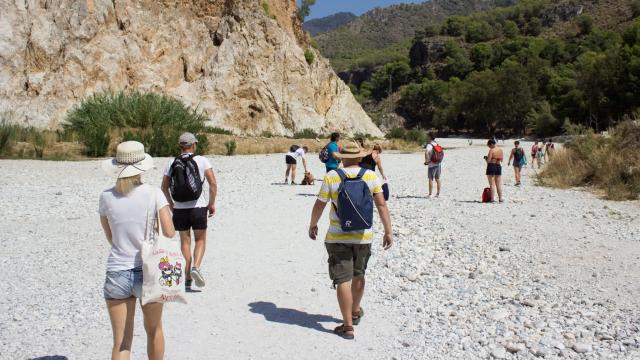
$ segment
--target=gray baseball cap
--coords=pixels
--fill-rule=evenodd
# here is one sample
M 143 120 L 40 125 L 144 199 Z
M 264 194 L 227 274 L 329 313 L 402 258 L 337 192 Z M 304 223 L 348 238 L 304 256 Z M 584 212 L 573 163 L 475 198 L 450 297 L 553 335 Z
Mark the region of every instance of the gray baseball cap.
M 179 144 L 182 146 L 188 146 L 186 147 L 193 145 L 194 143 L 198 143 L 198 141 L 194 134 L 193 134 L 189 132 L 184 132 L 186 133 L 181 134 L 179 138 Z

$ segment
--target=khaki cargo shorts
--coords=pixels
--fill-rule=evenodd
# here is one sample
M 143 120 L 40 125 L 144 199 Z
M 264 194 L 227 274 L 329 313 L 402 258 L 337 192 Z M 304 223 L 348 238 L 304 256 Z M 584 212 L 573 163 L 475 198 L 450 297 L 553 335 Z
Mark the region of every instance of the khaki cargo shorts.
M 364 276 L 371 253 L 371 244 L 351 244 L 329 243 L 325 243 L 328 255 L 329 273 L 331 279 L 335 285 L 350 281 L 353 277 Z

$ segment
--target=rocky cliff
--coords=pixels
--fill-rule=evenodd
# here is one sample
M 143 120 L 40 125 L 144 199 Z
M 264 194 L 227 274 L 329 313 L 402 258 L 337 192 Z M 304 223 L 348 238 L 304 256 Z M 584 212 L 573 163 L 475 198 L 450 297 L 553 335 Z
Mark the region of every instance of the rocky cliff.
M 328 62 L 307 46 L 299 23 L 295 15 L 295 0 L 195 0 L 191 1 L 149 0 L 0 0 L 0 111 L 7 112 L 14 121 L 41 127 L 56 127 L 62 122 L 68 109 L 92 93 L 110 90 L 137 89 L 168 94 L 204 111 L 211 120 L 211 125 L 226 128 L 242 134 L 260 134 L 266 131 L 275 134 L 288 135 L 306 128 L 321 132 L 337 130 L 349 133 L 358 132 L 381 135 L 380 131 L 357 103 L 346 85 L 335 75 Z M 310 65 L 305 58 L 305 49 L 316 54 Z

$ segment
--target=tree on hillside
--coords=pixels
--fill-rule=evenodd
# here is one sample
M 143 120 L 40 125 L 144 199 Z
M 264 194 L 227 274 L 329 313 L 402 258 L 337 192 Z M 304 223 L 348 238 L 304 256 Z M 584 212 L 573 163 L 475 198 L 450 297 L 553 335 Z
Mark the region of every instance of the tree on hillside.
M 298 9 L 297 14 L 298 18 L 302 21 L 310 14 L 311 8 L 316 2 L 316 0 L 302 0 L 301 3 L 300 7 Z
M 434 80 L 432 81 L 426 81 L 420 84 L 410 84 L 402 88 L 401 93 L 401 97 L 398 104 L 398 110 L 407 120 L 407 127 L 413 127 L 419 125 L 423 128 L 427 128 L 438 127 L 434 120 L 437 111 L 446 107 L 446 102 L 445 97 L 448 90 L 448 83 L 443 81 Z

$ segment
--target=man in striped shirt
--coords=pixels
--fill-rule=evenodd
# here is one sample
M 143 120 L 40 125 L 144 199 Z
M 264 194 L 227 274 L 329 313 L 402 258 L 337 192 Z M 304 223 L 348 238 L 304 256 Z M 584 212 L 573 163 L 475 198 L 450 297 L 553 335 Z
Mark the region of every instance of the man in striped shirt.
M 309 236 L 313 241 L 318 237 L 318 222 L 328 202 L 332 203 L 330 213 L 330 225 L 325 238 L 325 244 L 329 258 L 329 274 L 332 281 L 337 287 L 337 296 L 344 323 L 335 329 L 335 333 L 347 339 L 354 339 L 353 325 L 358 325 L 364 313 L 360 305 L 363 296 L 365 283 L 364 277 L 368 261 L 371 255 L 371 244 L 373 237 L 373 229 L 354 231 L 343 231 L 336 210 L 338 203 L 338 195 L 341 179 L 336 170 L 331 170 L 325 176 L 317 199 L 313 208 L 309 230 Z M 386 251 L 391 247 L 393 242 L 390 217 L 379 178 L 374 172 L 367 170 L 362 177 L 370 190 L 384 228 L 383 247 Z M 350 178 L 356 177 L 361 169 L 358 165 L 366 154 L 355 141 L 349 140 L 344 143 L 339 155 L 343 162 L 345 175 Z

